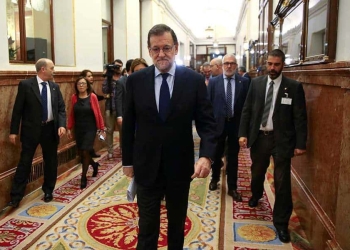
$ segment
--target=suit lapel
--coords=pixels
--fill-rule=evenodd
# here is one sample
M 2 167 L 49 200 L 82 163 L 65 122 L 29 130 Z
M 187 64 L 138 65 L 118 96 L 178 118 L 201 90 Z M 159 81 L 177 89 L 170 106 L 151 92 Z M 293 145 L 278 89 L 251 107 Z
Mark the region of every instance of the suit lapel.
M 48 84 L 50 88 L 51 96 L 51 105 L 53 108 L 53 104 L 55 103 L 55 96 L 57 95 L 53 94 L 57 91 L 56 89 L 50 81 L 48 81 Z
M 235 78 L 235 91 L 234 102 L 233 107 L 236 104 L 237 100 L 242 88 L 242 80 L 236 73 Z
M 32 83 L 32 88 L 35 95 L 41 104 L 41 99 L 40 92 L 37 79 L 38 78 L 34 77 Z
M 172 95 L 170 100 L 170 104 L 168 109 L 167 112 L 167 118 L 169 115 L 173 110 L 175 106 L 179 101 L 181 97 L 181 94 L 184 88 L 187 78 L 187 74 L 184 73 L 181 67 L 176 67 L 174 79 L 174 83 Z
M 258 82 L 258 85 L 261 89 L 262 90 L 257 92 L 260 93 L 258 100 L 260 101 L 260 105 L 262 112 L 263 112 L 265 104 L 266 89 L 267 81 L 267 76 L 265 76 L 265 78 L 264 76 L 259 84 Z
M 283 96 L 285 92 L 285 88 L 287 87 L 286 80 L 282 75 L 282 80 L 278 91 L 275 103 L 275 106 L 273 115 L 277 112 L 281 105 L 281 101 Z
M 151 106 L 152 111 L 158 114 L 158 111 L 155 96 L 155 72 L 154 65 L 148 67 L 145 73 L 145 78 L 143 82 L 146 84 L 146 90 L 145 88 L 146 93 L 142 96 L 147 97 L 151 98 L 149 99 L 149 103 Z M 142 84 L 141 82 L 140 84 Z
M 219 93 L 222 100 L 225 104 L 226 106 L 226 97 L 224 83 L 224 79 L 223 74 L 222 74 L 219 79 L 218 82 L 218 87 L 217 85 L 218 90 L 218 94 Z

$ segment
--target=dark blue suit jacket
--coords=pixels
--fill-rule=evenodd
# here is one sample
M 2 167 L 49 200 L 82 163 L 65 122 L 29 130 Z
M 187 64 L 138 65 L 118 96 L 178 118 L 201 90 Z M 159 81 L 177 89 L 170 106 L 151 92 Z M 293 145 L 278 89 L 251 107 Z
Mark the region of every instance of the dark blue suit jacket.
M 209 80 L 208 88 L 207 88 L 209 100 L 210 100 L 213 106 L 214 114 L 217 124 L 217 131 L 218 135 L 221 135 L 225 126 L 226 110 L 226 97 L 224 85 L 224 78 L 222 74 L 221 75 L 214 77 Z M 235 74 L 235 88 L 234 105 L 234 109 L 233 126 L 231 126 L 231 129 L 234 129 L 236 135 L 238 136 L 238 131 L 240 120 L 241 115 L 244 103 L 247 95 L 249 84 L 249 79 L 242 77 L 238 74 Z
M 191 181 L 191 176 L 194 172 L 194 145 L 192 131 L 192 121 L 195 121 L 197 131 L 201 139 L 199 153 L 199 157 L 205 157 L 214 158 L 216 143 L 215 130 L 216 126 L 211 105 L 207 98 L 206 87 L 202 76 L 194 71 L 182 66 L 176 66 L 174 85 L 169 108 L 166 120 L 163 122 L 158 113 L 155 95 L 155 67 L 153 65 L 142 70 L 135 72 L 128 77 L 126 85 L 127 89 L 126 104 L 125 112 L 123 116 L 122 139 L 122 144 L 123 152 L 122 156 L 123 166 L 133 166 L 136 183 L 146 186 L 154 185 L 159 172 L 159 168 L 163 166 L 165 175 L 169 180 L 178 181 Z

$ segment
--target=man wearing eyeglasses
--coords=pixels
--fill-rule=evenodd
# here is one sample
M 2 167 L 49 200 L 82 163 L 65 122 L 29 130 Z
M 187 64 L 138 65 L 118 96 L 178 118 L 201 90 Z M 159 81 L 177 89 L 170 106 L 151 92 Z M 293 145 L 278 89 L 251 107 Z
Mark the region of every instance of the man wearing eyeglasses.
M 225 154 L 227 163 L 226 170 L 227 175 L 228 195 L 232 196 L 233 200 L 240 203 L 242 200 L 241 196 L 237 191 L 238 154 L 240 147 L 238 141 L 238 131 L 242 110 L 248 89 L 248 80 L 242 77 L 236 73 L 237 64 L 235 56 L 231 54 L 227 54 L 222 58 L 223 66 L 223 74 L 210 79 L 208 87 L 208 94 L 209 98 L 212 103 L 214 111 L 214 115 L 217 123 L 217 133 L 219 136 L 216 153 L 212 167 L 212 178 L 208 188 L 211 190 L 217 190 L 220 178 L 221 164 L 221 159 L 225 152 Z M 227 150 L 225 151 L 225 145 L 227 139 Z
M 206 178 L 210 172 L 216 146 L 215 120 L 213 115 L 212 106 L 208 100 L 203 76 L 190 69 L 175 64 L 175 57 L 178 52 L 178 40 L 173 30 L 165 24 L 158 24 L 151 28 L 148 34 L 148 49 L 154 65 L 133 73 L 127 79 L 127 87 L 126 108 L 123 120 L 123 169 L 125 176 L 134 177 L 137 185 L 137 202 L 139 210 L 139 228 L 137 249 L 152 250 L 157 249 L 160 226 L 160 208 L 163 195 L 165 195 L 168 220 L 168 250 L 174 250 L 183 249 L 185 223 L 187 211 L 190 183 L 193 178 Z M 192 120 L 195 120 L 196 128 L 201 138 L 201 142 L 198 161 L 194 165 L 194 145 L 192 131 Z

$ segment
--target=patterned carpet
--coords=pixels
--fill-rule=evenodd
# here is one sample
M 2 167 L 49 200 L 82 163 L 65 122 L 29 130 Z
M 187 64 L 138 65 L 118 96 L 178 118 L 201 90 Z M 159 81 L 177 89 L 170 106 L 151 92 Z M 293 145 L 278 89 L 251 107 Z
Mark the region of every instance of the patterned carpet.
M 265 188 L 263 198 L 259 200 L 259 205 L 255 208 L 250 208 L 247 203 L 251 196 L 250 185 L 250 170 L 251 162 L 248 148 L 240 151 L 239 159 L 238 188 L 242 196 L 243 202 L 228 202 L 225 211 L 225 232 L 226 238 L 223 249 L 242 249 L 247 250 L 270 249 L 286 249 L 305 250 L 312 249 L 309 244 L 299 222 L 297 215 L 294 212 L 290 221 L 289 231 L 290 229 L 292 242 L 287 244 L 282 243 L 278 238 L 276 230 L 273 225 L 272 220 L 272 208 L 274 203 L 273 174 L 273 164 L 269 167 L 267 177 L 264 184 Z
M 131 203 L 126 200 L 126 190 L 130 180 L 122 174 L 120 158 L 107 159 L 106 152 L 102 151 L 102 157 L 98 160 L 101 165 L 98 176 L 94 178 L 88 176 L 88 185 L 86 189 L 79 190 L 81 172 L 80 167 L 71 173 L 60 177 L 59 183 L 54 192 L 54 200 L 49 203 L 45 203 L 39 198 L 23 204 L 18 208 L 13 210 L 4 218 L 0 222 L 0 249 L 52 249 L 56 250 L 81 249 L 135 249 L 137 243 L 138 221 L 138 212 L 136 203 Z M 245 150 L 240 152 L 239 165 L 239 190 L 243 196 L 243 203 L 233 202 L 231 197 L 226 194 L 225 175 L 223 174 L 218 191 L 208 191 L 210 177 L 203 179 L 196 179 L 192 182 L 189 198 L 188 216 L 186 222 L 184 250 L 258 249 L 294 249 L 298 250 L 311 249 L 303 234 L 297 217 L 294 213 L 290 225 L 292 244 L 284 244 L 279 241 L 272 223 L 272 209 L 274 198 L 271 187 L 272 181 L 270 168 L 265 186 L 266 191 L 257 209 L 248 208 L 247 202 L 250 196 L 250 164 L 249 151 Z M 163 201 L 161 213 L 161 226 L 158 249 L 167 249 L 167 222 L 165 206 Z M 199 144 L 199 138 L 195 133 L 196 150 Z M 120 149 L 116 146 L 114 156 L 118 155 Z M 92 168 L 88 175 L 92 174 Z

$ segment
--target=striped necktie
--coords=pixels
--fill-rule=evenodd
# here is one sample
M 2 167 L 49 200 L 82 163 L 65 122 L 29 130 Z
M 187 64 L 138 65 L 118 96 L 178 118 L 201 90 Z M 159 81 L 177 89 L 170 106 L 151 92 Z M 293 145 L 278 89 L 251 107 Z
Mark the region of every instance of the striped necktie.
M 273 88 L 274 82 L 272 81 L 268 84 L 270 85 L 267 94 L 265 104 L 262 120 L 262 126 L 265 127 L 266 127 L 268 118 L 270 111 L 271 106 L 273 97 Z

